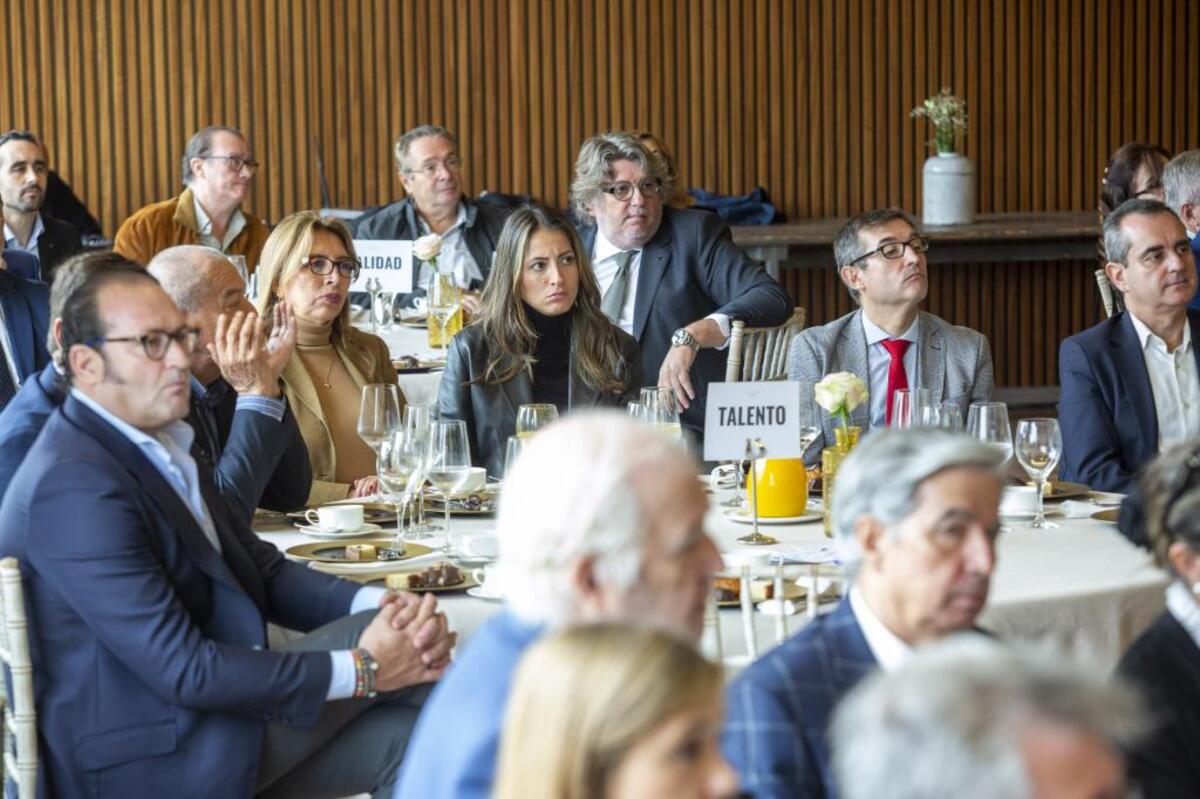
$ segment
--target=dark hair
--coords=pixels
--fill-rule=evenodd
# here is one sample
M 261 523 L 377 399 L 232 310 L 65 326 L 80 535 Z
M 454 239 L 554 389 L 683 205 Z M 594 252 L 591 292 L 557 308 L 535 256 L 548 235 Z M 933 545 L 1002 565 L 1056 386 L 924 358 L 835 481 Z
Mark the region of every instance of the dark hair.
M 901 208 L 890 208 L 871 210 L 850 218 L 837 233 L 833 243 L 835 258 L 835 266 L 840 276 L 841 267 L 853 265 L 863 254 L 860 233 L 880 226 L 896 220 L 901 220 L 907 223 L 915 232 L 919 232 L 917 224 L 913 217 Z M 847 285 L 847 289 L 857 303 L 859 297 L 857 291 Z
M 98 297 L 101 290 L 108 285 L 118 283 L 131 284 L 144 281 L 157 285 L 157 281 L 139 265 L 120 256 L 111 257 L 101 268 L 88 268 L 75 280 L 68 281 L 68 295 L 59 297 L 59 317 L 62 321 L 61 341 L 62 361 L 67 384 L 74 382 L 69 359 L 70 350 L 75 345 L 88 345 L 88 341 L 106 336 L 107 328 L 99 313 Z M 61 274 L 55 284 L 57 288 L 61 284 Z
M 1140 142 L 1129 142 L 1118 148 L 1112 155 L 1105 169 L 1101 186 L 1099 208 L 1101 216 L 1106 216 L 1128 200 L 1133 199 L 1132 184 L 1136 171 L 1145 164 L 1151 171 L 1155 179 L 1161 184 L 1163 168 L 1172 157 L 1170 152 L 1161 146 Z
M 44 149 L 42 145 L 35 135 L 30 131 L 14 129 L 0 134 L 0 147 L 11 141 L 25 141 L 35 144 L 40 148 Z
M 51 324 L 47 336 L 47 350 L 54 355 L 58 349 L 58 344 L 54 337 L 53 320 L 63 316 L 63 307 L 72 295 L 99 271 L 138 265 L 114 251 L 93 251 L 78 254 L 67 259 L 56 270 L 50 292 L 50 315 Z
M 1124 264 L 1130 247 L 1130 242 L 1122 227 L 1123 219 L 1133 215 L 1148 215 L 1167 214 L 1178 220 L 1177 215 L 1164 203 L 1155 199 L 1135 198 L 1126 201 L 1105 217 L 1102 228 L 1103 244 L 1109 261 Z
M 246 142 L 246 138 L 241 131 L 235 128 L 226 126 L 208 126 L 196 132 L 188 141 L 182 159 L 182 183 L 189 186 L 195 177 L 189 162 L 195 158 L 203 158 L 211 155 L 213 147 L 212 140 L 216 134 L 222 132 L 232 134 Z

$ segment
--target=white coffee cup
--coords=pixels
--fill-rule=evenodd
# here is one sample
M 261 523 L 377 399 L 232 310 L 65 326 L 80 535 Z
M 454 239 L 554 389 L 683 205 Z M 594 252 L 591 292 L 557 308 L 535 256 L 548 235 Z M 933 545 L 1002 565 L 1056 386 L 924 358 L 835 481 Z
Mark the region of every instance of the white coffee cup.
M 471 572 L 472 576 L 480 586 L 484 589 L 484 593 L 497 597 L 502 597 L 504 593 L 502 582 L 501 572 L 498 566 L 493 564 L 480 569 L 475 569 Z
M 486 469 L 482 467 L 471 467 L 469 471 L 469 475 L 459 493 L 472 493 L 481 491 L 486 487 L 487 474 Z
M 462 534 L 458 541 L 458 549 L 462 556 L 476 558 L 495 558 L 498 554 L 498 539 L 494 534 L 488 533 Z
M 344 532 L 358 530 L 364 526 L 364 510 L 361 504 L 348 504 L 346 505 L 328 505 L 306 511 L 305 518 L 309 523 L 324 530 Z
M 999 509 L 1001 515 L 1031 515 L 1036 512 L 1037 488 L 1030 486 L 1009 486 L 1004 488 Z

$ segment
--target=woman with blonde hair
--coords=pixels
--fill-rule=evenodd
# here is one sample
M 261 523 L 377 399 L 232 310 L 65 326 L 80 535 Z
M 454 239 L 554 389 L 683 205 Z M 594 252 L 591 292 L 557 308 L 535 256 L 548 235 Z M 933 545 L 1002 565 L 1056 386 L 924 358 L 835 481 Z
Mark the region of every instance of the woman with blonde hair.
M 494 799 L 592 799 L 704 799 L 736 796 L 738 779 L 718 748 L 723 711 L 723 679 L 720 667 L 704 658 L 689 644 L 662 631 L 616 624 L 598 624 L 571 628 L 546 637 L 528 650 L 516 672 L 507 708 L 498 757 Z
M 278 302 L 287 301 L 293 312 L 297 330 L 296 350 L 282 375 L 287 402 L 295 415 L 309 453 L 314 479 L 308 500 L 309 506 L 374 493 L 377 485 L 375 453 L 356 433 L 362 386 L 369 383 L 398 383 L 386 343 L 351 326 L 347 298 L 350 285 L 360 270 L 350 232 L 341 221 L 311 212 L 299 212 L 286 217 L 272 232 L 264 246 L 259 267 L 258 312 L 267 319 Z
M 500 235 L 495 261 L 482 294 L 482 308 L 470 325 L 453 339 L 440 385 L 438 403 L 442 417 L 466 421 L 473 463 L 484 466 L 492 476 L 502 477 L 507 440 L 514 433 L 517 408 L 528 403 L 553 403 L 561 413 L 585 406 L 619 406 L 636 399 L 642 380 L 641 351 L 635 339 L 613 324 L 602 312 L 599 288 L 587 255 L 572 224 L 558 214 L 543 207 L 526 205 L 513 212 Z

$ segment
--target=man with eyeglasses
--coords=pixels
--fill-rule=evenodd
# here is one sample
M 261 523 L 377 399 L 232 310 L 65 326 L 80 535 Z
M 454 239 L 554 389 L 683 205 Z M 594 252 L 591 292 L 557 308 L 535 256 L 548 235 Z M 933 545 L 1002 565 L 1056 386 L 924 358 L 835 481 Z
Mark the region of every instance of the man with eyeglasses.
M 47 422 L 0 506 L 0 553 L 20 560 L 38 666 L 38 725 L 47 795 L 292 796 L 338 796 L 389 791 L 429 682 L 440 678 L 455 640 L 432 598 L 391 593 L 322 574 L 286 559 L 225 506 L 207 475 L 189 454 L 193 430 L 182 421 L 189 409 L 191 351 L 201 337 L 148 272 L 129 263 L 97 271 L 78 286 L 61 310 L 61 342 L 68 397 Z M 266 628 L 268 621 L 306 633 L 291 644 L 268 650 Z
M 900 389 L 929 389 L 932 403 L 952 402 L 960 406 L 964 416 L 971 401 L 990 400 L 993 388 L 993 364 L 987 339 L 979 332 L 953 325 L 918 308 L 928 294 L 929 285 L 926 255 L 929 246 L 907 213 L 895 208 L 869 211 L 850 219 L 838 232 L 833 246 L 839 276 L 861 308 L 825 325 L 807 328 L 794 337 L 789 358 L 788 380 L 815 382 L 832 373 L 851 372 L 868 385 L 869 401 L 851 412 L 850 423 L 866 430 L 890 426 L 893 395 Z M 821 433 L 805 455 L 810 465 L 819 459 L 821 450 L 834 440 L 834 428 L 839 422 L 826 412 Z
M 49 173 L 45 149 L 33 134 L 27 131 L 13 130 L 0 135 L 0 200 L 3 204 L 4 248 L 6 253 L 19 252 L 27 253 L 37 259 L 34 273 L 21 276 L 50 283 L 59 264 L 81 249 L 80 232 L 72 225 L 54 218 L 44 212 Z
M 397 139 L 393 153 L 398 175 L 407 195 L 404 199 L 366 213 L 351 224 L 355 239 L 413 240 L 432 233 L 442 237 L 443 247 L 437 259 L 440 271 L 452 274 L 455 284 L 464 290 L 463 305 L 469 315 L 479 309 L 479 293 L 490 271 L 500 233 L 509 210 L 491 203 L 476 202 L 462 194 L 462 163 L 456 139 L 447 129 L 434 125 L 421 125 L 406 132 Z M 415 297 L 425 296 L 433 272 L 422 263 L 414 277 L 415 292 L 396 298 L 400 305 L 409 305 Z
M 851 582 L 847 599 L 747 668 L 730 686 L 722 749 L 740 776 L 742 790 L 758 799 L 820 799 L 837 795 L 828 740 L 828 726 L 839 701 L 864 677 L 880 668 L 887 673 L 902 668 L 920 648 L 972 627 L 986 604 L 996 557 L 995 540 L 1000 530 L 998 508 L 1003 483 L 1000 468 L 1003 457 L 995 448 L 969 438 L 936 429 L 887 430 L 863 440 L 839 468 L 832 520 Z
M 149 205 L 137 211 L 122 224 L 114 239 L 114 250 L 144 266 L 159 252 L 169 247 L 182 244 L 201 244 L 231 255 L 244 256 L 249 274 L 255 270 L 269 232 L 265 224 L 242 209 L 258 166 L 247 141 L 240 131 L 231 127 L 209 126 L 195 133 L 188 142 L 182 160 L 182 181 L 185 187 L 178 197 Z
M 590 253 L 602 297 L 602 310 L 621 328 L 635 337 L 642 348 L 644 368 L 643 385 L 672 389 L 681 409 L 681 424 L 702 441 L 707 384 L 725 379 L 726 352 L 732 321 L 739 320 L 754 328 L 785 323 L 793 306 L 784 289 L 732 241 L 728 226 L 710 212 L 664 208 L 664 198 L 670 195 L 672 181 L 666 161 L 650 152 L 637 137 L 623 133 L 602 133 L 587 140 L 580 148 L 571 189 L 572 207 L 578 216 L 593 223 L 580 231 L 584 247 Z

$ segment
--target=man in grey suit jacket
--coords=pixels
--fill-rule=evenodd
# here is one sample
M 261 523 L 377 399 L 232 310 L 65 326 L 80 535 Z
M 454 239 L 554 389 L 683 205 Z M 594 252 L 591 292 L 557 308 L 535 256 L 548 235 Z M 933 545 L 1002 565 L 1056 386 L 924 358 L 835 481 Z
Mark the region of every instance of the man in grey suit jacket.
M 886 426 L 895 388 L 930 388 L 933 403 L 950 401 L 961 405 L 964 415 L 971 401 L 990 399 L 993 387 L 993 366 L 987 339 L 976 331 L 953 325 L 918 308 L 928 294 L 927 241 L 919 235 L 911 218 L 900 209 L 881 209 L 855 216 L 838 233 L 834 245 L 839 276 L 862 307 L 828 324 L 803 330 L 792 340 L 788 380 L 814 382 L 833 372 L 850 372 L 865 380 L 871 398 L 851 412 L 851 424 L 867 429 Z M 805 456 L 810 463 L 818 459 L 821 448 L 833 441 L 834 418 L 824 413 L 821 433 Z M 893 366 L 893 351 L 900 362 Z
M 664 208 L 664 197 L 670 195 L 670 173 L 661 157 L 646 150 L 641 141 L 625 133 L 602 133 L 591 138 L 581 146 L 570 191 L 576 215 L 594 224 L 581 230 L 581 240 L 592 259 L 605 313 L 619 326 L 637 339 L 643 354 L 644 385 L 672 388 L 683 410 L 681 424 L 702 439 L 707 383 L 723 380 L 731 321 L 741 320 L 751 327 L 775 326 L 787 321 L 792 304 L 785 290 L 732 241 L 729 229 L 718 217 L 707 212 Z

